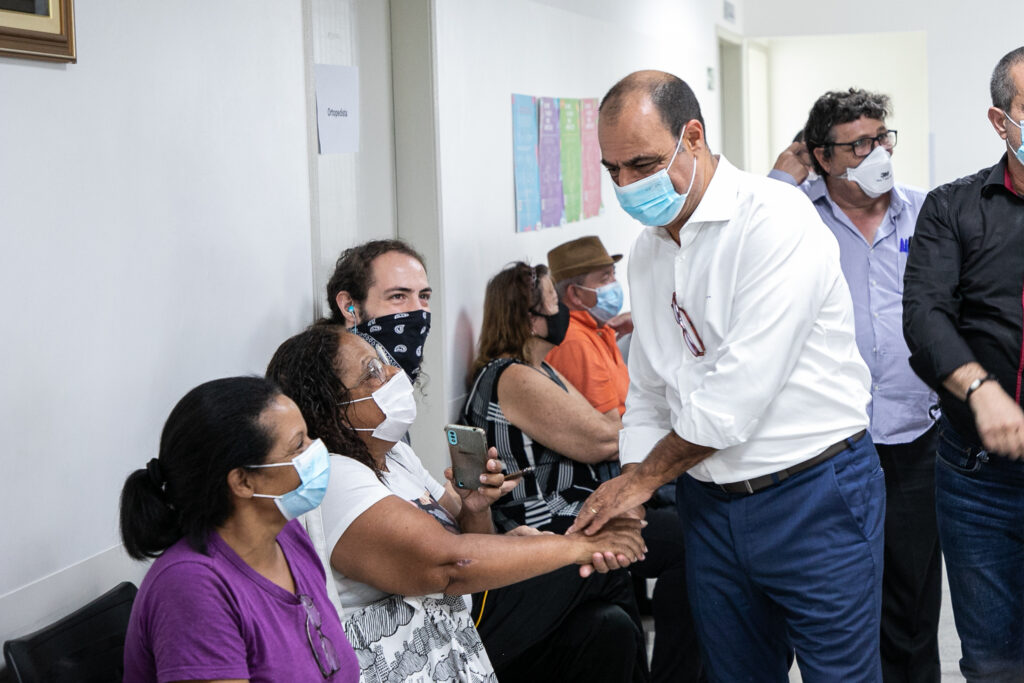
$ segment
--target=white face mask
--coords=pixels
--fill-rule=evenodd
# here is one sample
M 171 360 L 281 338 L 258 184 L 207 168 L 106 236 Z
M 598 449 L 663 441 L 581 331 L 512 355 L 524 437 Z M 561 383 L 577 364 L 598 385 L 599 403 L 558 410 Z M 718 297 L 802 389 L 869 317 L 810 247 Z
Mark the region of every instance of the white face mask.
M 384 420 L 374 428 L 352 428 L 356 431 L 371 431 L 373 436 L 384 441 L 396 442 L 402 439 L 416 418 L 417 410 L 411 382 L 404 371 L 399 371 L 382 386 L 367 397 L 340 403 L 342 405 L 364 401 L 373 400 L 385 416 Z
M 891 155 L 884 147 L 878 146 L 857 166 L 849 168 L 842 174 L 837 177 L 846 179 L 855 182 L 869 198 L 876 198 L 892 190 L 894 186 L 894 175 Z

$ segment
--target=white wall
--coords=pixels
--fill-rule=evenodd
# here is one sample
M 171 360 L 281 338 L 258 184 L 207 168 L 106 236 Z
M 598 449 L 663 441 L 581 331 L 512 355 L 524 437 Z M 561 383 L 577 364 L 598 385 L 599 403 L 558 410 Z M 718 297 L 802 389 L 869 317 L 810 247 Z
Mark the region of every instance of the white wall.
M 0 549 L 0 641 L 24 633 L 70 611 L 123 578 L 138 578 L 142 566 L 127 562 L 118 550 L 117 505 L 123 477 L 156 455 L 160 429 L 173 404 L 190 388 L 205 380 L 239 373 L 260 373 L 279 342 L 307 322 L 312 313 L 309 185 L 301 5 L 297 1 L 237 0 L 126 4 L 109 0 L 76 3 L 79 63 L 69 66 L 0 58 L 0 304 L 5 322 L 0 341 L 0 443 Z
M 712 148 L 721 149 L 719 93 L 707 91 L 707 68 L 717 69 L 718 51 L 715 29 L 721 8 L 718 2 L 652 0 L 632 3 L 563 1 L 442 0 L 436 3 L 436 45 L 443 267 L 444 324 L 447 336 L 443 382 L 450 417 L 456 416 L 464 398 L 466 376 L 479 330 L 485 282 L 506 264 L 519 258 L 534 263 L 545 262 L 547 250 L 565 241 L 589 234 L 599 235 L 611 253 L 627 253 L 640 227 L 619 209 L 607 174 L 602 174 L 603 214 L 595 218 L 532 233 L 515 234 L 511 109 L 510 98 L 513 93 L 567 97 L 600 97 L 620 78 L 637 69 L 652 68 L 673 72 L 692 85 L 701 103 Z M 443 457 L 417 449 L 434 469 Z M 624 281 L 625 261 L 618 268 Z
M 898 182 L 925 188 L 930 188 L 927 40 L 925 32 L 911 32 L 785 37 L 762 41 L 769 54 L 769 77 L 771 96 L 770 119 L 772 157 L 768 167 L 774 164 L 775 157 L 790 144 L 797 130 L 802 129 L 812 103 L 826 91 L 857 87 L 889 95 L 892 103 L 892 113 L 887 121 L 889 128 L 898 130 L 898 143 L 893 156 Z
M 309 63 L 354 66 L 359 69 L 359 149 L 355 153 L 318 155 L 316 134 L 311 135 L 309 152 L 314 274 L 313 290 L 318 312 L 327 314 L 326 286 L 340 252 L 354 244 L 372 239 L 389 238 L 396 236 L 395 195 L 395 157 L 390 48 L 389 0 L 301 0 L 307 11 L 307 56 Z M 316 130 L 314 92 L 308 92 L 308 121 L 312 132 Z
M 882 0 L 865 0 L 855 3 L 823 2 L 812 3 L 805 0 L 765 0 L 745 5 L 744 25 L 748 36 L 783 36 L 873 33 L 880 31 L 922 31 L 926 32 L 932 181 L 938 185 L 995 163 L 1005 148 L 985 118 L 990 102 L 988 84 L 992 70 L 1000 57 L 1024 43 L 1019 21 L 1021 4 L 1013 0 L 997 0 L 973 7 L 953 0 L 894 2 Z M 844 53 L 837 42 L 829 54 L 835 58 L 855 61 L 865 58 L 862 52 Z M 903 68 L 903 59 L 896 54 L 884 68 L 897 70 Z M 901 136 L 908 125 L 901 124 Z

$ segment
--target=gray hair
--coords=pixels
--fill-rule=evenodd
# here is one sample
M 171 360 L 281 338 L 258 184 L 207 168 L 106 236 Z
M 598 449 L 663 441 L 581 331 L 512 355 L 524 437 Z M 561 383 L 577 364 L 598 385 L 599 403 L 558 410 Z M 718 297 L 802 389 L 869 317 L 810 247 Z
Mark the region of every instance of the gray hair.
M 554 284 L 559 300 L 564 303 L 568 287 L 572 285 L 582 286 L 585 279 L 590 273 L 584 273 L 566 278 Z
M 1014 98 L 1018 93 L 1014 82 L 1010 74 L 1011 69 L 1017 65 L 1024 62 L 1024 45 L 1004 55 L 994 69 L 990 83 L 990 90 L 993 106 L 1008 112 Z

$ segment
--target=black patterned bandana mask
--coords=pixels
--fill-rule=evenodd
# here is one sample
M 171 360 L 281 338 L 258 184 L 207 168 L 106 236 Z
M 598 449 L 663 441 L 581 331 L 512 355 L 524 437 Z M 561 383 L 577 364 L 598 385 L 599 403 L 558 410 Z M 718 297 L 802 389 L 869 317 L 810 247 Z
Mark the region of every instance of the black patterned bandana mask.
M 357 325 L 352 329 L 363 336 L 369 336 L 384 348 L 387 353 L 409 376 L 411 381 L 415 381 L 420 372 L 424 342 L 429 332 L 431 316 L 427 310 L 394 314 L 371 319 Z

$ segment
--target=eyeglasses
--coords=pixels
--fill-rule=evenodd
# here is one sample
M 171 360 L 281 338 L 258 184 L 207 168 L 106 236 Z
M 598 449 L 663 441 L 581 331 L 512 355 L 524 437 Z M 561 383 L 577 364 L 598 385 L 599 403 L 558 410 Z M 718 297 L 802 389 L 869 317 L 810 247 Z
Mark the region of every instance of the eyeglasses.
M 867 157 L 876 146 L 881 146 L 889 151 L 896 145 L 897 139 L 897 130 L 890 130 L 873 137 L 864 137 L 852 142 L 841 143 L 835 142 L 826 144 L 825 146 L 833 147 L 842 146 L 850 147 L 853 153 L 857 157 Z
M 383 349 L 380 345 L 376 345 L 375 349 L 377 357 L 369 360 L 366 364 L 366 369 L 360 377 L 356 386 L 360 386 L 372 380 L 379 386 L 384 384 L 387 380 L 386 373 L 386 367 L 391 364 Z
M 692 354 L 696 357 L 700 357 L 705 355 L 706 349 L 702 340 L 685 309 L 678 306 L 675 292 L 673 292 L 671 306 L 676 320 L 682 330 L 684 341 Z
M 331 640 L 322 633 L 320 615 L 315 605 L 309 596 L 301 594 L 297 595 L 306 612 L 306 627 L 307 639 L 322 676 L 326 679 L 340 669 L 339 658 Z

